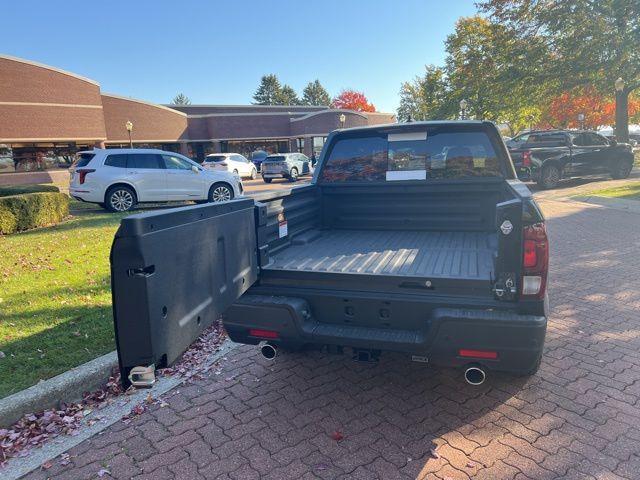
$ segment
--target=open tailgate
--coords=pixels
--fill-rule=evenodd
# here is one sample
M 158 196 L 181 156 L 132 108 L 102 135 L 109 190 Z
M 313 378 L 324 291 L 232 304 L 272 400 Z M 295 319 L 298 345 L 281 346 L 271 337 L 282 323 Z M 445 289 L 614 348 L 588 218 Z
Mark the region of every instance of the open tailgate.
M 172 364 L 200 334 L 258 279 L 258 271 L 254 199 L 239 199 L 228 202 L 207 204 L 133 215 L 122 220 L 111 248 L 111 279 L 114 323 L 119 361 L 123 385 L 127 386 L 132 382 L 139 386 L 153 384 L 154 369 Z

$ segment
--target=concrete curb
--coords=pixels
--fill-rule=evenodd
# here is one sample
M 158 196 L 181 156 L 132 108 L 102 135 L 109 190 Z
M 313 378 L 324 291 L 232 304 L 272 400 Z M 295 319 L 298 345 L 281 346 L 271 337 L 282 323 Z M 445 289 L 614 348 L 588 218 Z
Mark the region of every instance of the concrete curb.
M 52 378 L 41 382 L 33 386 L 0 400 L 0 427 L 6 427 L 11 425 L 21 418 L 24 414 L 35 412 L 54 407 L 61 402 L 71 402 L 80 400 L 84 392 L 95 390 L 103 386 L 110 376 L 114 367 L 118 366 L 117 353 L 113 351 Z
M 601 206 L 618 210 L 622 210 L 635 213 L 640 213 L 640 201 L 634 200 L 629 200 L 606 197 L 601 197 L 594 195 L 577 195 L 572 197 L 571 197 L 574 201 L 578 201 Z
M 29 451 L 26 457 L 10 458 L 5 469 L 0 470 L 0 479 L 5 480 L 16 480 L 39 467 L 47 461 L 51 461 L 63 453 L 95 435 L 99 434 L 113 424 L 121 420 L 123 416 L 131 412 L 133 406 L 143 403 L 149 393 L 156 399 L 182 384 L 186 379 L 177 375 L 172 377 L 159 377 L 152 389 L 141 389 L 130 395 L 124 395 L 103 409 L 96 409 L 82 420 L 83 425 L 75 436 L 61 436 L 52 440 L 41 447 Z M 220 345 L 220 349 L 202 362 L 203 366 L 207 367 L 224 358 L 226 354 L 239 346 L 227 339 Z M 91 424 L 91 419 L 97 423 Z

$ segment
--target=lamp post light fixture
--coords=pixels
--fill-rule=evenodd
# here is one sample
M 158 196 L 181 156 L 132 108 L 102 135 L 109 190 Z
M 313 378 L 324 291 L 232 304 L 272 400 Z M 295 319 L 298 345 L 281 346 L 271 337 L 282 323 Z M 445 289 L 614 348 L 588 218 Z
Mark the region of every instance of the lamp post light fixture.
M 629 141 L 629 127 L 628 104 L 628 97 L 629 93 L 626 89 L 625 81 L 620 77 L 615 80 L 614 84 L 616 93 L 615 116 L 615 136 L 617 141 L 625 143 Z
M 346 117 L 344 113 L 341 113 L 339 117 L 340 127 L 343 129 L 346 121 Z
M 579 113 L 577 117 L 578 121 L 580 125 L 580 129 L 583 130 L 584 130 L 585 114 L 583 113 Z
M 466 99 L 462 99 L 459 103 L 460 109 L 460 118 L 461 120 L 465 120 L 466 118 L 466 112 L 468 104 L 467 100 Z
M 133 124 L 131 121 L 127 120 L 126 124 L 125 122 L 125 127 L 128 133 L 129 140 L 129 144 L 130 148 L 133 148 L 132 143 L 132 136 Z

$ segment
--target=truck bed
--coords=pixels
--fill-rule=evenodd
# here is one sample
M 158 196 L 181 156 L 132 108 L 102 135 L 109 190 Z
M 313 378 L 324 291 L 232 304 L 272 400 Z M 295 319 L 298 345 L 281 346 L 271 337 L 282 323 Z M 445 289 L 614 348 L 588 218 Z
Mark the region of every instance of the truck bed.
M 264 269 L 269 270 L 319 272 L 353 274 L 479 280 L 492 280 L 494 259 L 497 250 L 495 234 L 481 232 L 384 231 L 370 230 L 311 230 L 295 237 L 290 245 L 274 253 L 270 263 Z

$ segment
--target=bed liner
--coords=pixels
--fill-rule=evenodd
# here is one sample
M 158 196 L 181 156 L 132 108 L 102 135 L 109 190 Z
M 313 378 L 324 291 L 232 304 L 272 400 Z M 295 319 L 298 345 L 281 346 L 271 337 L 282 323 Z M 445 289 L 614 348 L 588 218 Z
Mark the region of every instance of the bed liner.
M 299 271 L 411 277 L 423 277 L 477 280 L 491 280 L 493 276 L 494 260 L 497 250 L 496 234 L 484 232 L 383 231 L 373 230 L 311 230 L 294 238 L 290 245 L 273 254 L 270 264 L 262 269 L 278 271 Z

